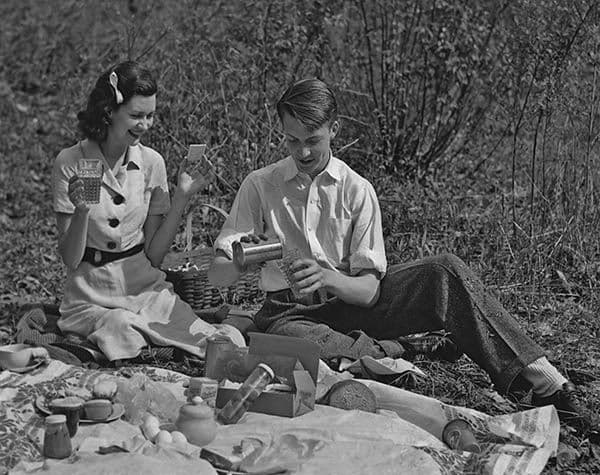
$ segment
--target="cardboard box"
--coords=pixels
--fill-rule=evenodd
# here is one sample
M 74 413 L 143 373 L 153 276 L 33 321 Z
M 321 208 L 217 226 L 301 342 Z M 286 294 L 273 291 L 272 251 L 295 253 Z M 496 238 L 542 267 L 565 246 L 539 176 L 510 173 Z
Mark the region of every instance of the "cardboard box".
M 320 350 L 317 344 L 298 338 L 258 333 L 249 333 L 250 341 L 248 353 L 247 366 L 252 368 L 261 362 L 270 365 L 277 376 L 287 381 L 292 386 L 293 392 L 263 392 L 250 407 L 249 411 L 257 412 L 286 417 L 295 417 L 309 412 L 314 409 Z M 235 389 L 220 387 L 217 394 L 216 407 L 221 409 L 235 393 Z

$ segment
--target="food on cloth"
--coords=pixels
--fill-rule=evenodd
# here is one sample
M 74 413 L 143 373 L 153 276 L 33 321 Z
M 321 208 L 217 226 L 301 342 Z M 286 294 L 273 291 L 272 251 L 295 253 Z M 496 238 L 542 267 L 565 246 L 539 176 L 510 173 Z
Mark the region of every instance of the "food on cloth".
M 336 383 L 331 387 L 326 397 L 326 404 L 335 407 L 343 409 L 352 410 L 356 409 L 362 411 L 375 413 L 377 406 L 376 399 L 374 393 L 364 384 L 354 380 L 344 380 Z
M 84 403 L 84 410 L 86 418 L 93 420 L 104 420 L 108 418 L 112 413 L 112 401 L 105 399 L 92 399 Z
M 116 395 L 117 391 L 117 385 L 115 381 L 110 379 L 104 379 L 96 382 L 93 387 L 92 391 L 94 398 L 99 399 L 106 399 L 111 400 Z
M 166 430 L 160 430 L 155 439 L 155 443 L 159 445 L 164 444 L 169 444 L 173 442 L 172 438 L 171 433 Z
M 52 399 L 48 404 L 48 409 L 54 413 L 58 413 L 56 411 L 62 408 L 67 407 L 77 407 L 81 410 L 85 401 L 84 399 L 77 396 L 68 396 L 68 397 Z
M 181 432 L 179 431 L 173 431 L 171 432 L 172 442 L 175 444 L 180 445 L 184 445 L 188 443 L 186 436 Z
M 70 386 L 64 389 L 64 394 L 67 396 L 74 396 L 80 398 L 84 401 L 88 400 L 93 399 L 92 392 L 85 387 L 77 386 Z
M 150 415 L 145 416 L 142 424 L 141 429 L 145 437 L 153 443 L 156 437 L 160 431 L 160 423 L 157 417 Z

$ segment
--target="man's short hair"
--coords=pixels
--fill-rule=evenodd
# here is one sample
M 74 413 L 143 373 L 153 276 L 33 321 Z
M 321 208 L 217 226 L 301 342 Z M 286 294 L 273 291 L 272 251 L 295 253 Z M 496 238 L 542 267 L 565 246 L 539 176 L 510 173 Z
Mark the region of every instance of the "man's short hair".
M 316 130 L 326 124 L 330 124 L 337 119 L 337 103 L 334 95 L 330 88 L 322 81 L 318 79 L 304 79 L 293 84 L 287 88 L 277 103 L 277 111 L 281 121 L 285 113 L 287 113 L 298 121 L 310 131 Z

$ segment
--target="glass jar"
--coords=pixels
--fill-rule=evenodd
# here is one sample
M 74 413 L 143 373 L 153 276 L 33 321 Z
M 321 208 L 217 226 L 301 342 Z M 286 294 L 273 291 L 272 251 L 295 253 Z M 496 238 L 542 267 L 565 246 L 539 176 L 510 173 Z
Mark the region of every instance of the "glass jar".
M 66 422 L 66 416 L 62 414 L 56 414 L 45 417 L 45 428 L 43 452 L 45 457 L 59 459 L 63 459 L 69 457 L 72 451 L 72 447 Z
M 225 405 L 217 414 L 217 420 L 224 424 L 233 424 L 238 422 L 252 404 L 264 390 L 274 377 L 274 372 L 268 365 L 261 363 L 255 368 L 242 385 Z

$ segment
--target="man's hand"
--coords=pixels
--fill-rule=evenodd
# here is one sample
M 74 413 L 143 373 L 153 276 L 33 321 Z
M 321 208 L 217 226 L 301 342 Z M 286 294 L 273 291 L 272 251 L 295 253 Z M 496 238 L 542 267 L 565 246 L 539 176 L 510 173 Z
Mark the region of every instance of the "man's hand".
M 291 265 L 291 269 L 293 273 L 291 276 L 299 290 L 300 294 L 311 294 L 321 288 L 325 288 L 326 272 L 315 260 L 308 258 L 301 258 L 294 261 Z
M 251 243 L 258 244 L 262 241 L 267 241 L 268 237 L 264 234 L 263 235 L 262 233 L 257 235 L 253 234 L 249 234 L 241 237 L 238 241 L 245 243 Z
M 354 276 L 349 276 L 333 270 L 321 267 L 316 261 L 310 258 L 298 258 L 290 266 L 291 274 L 287 277 L 295 288 L 294 292 L 303 295 L 309 295 L 318 290 L 323 289 L 347 303 L 367 307 L 374 305 L 379 297 L 379 280 L 377 270 L 365 270 Z

